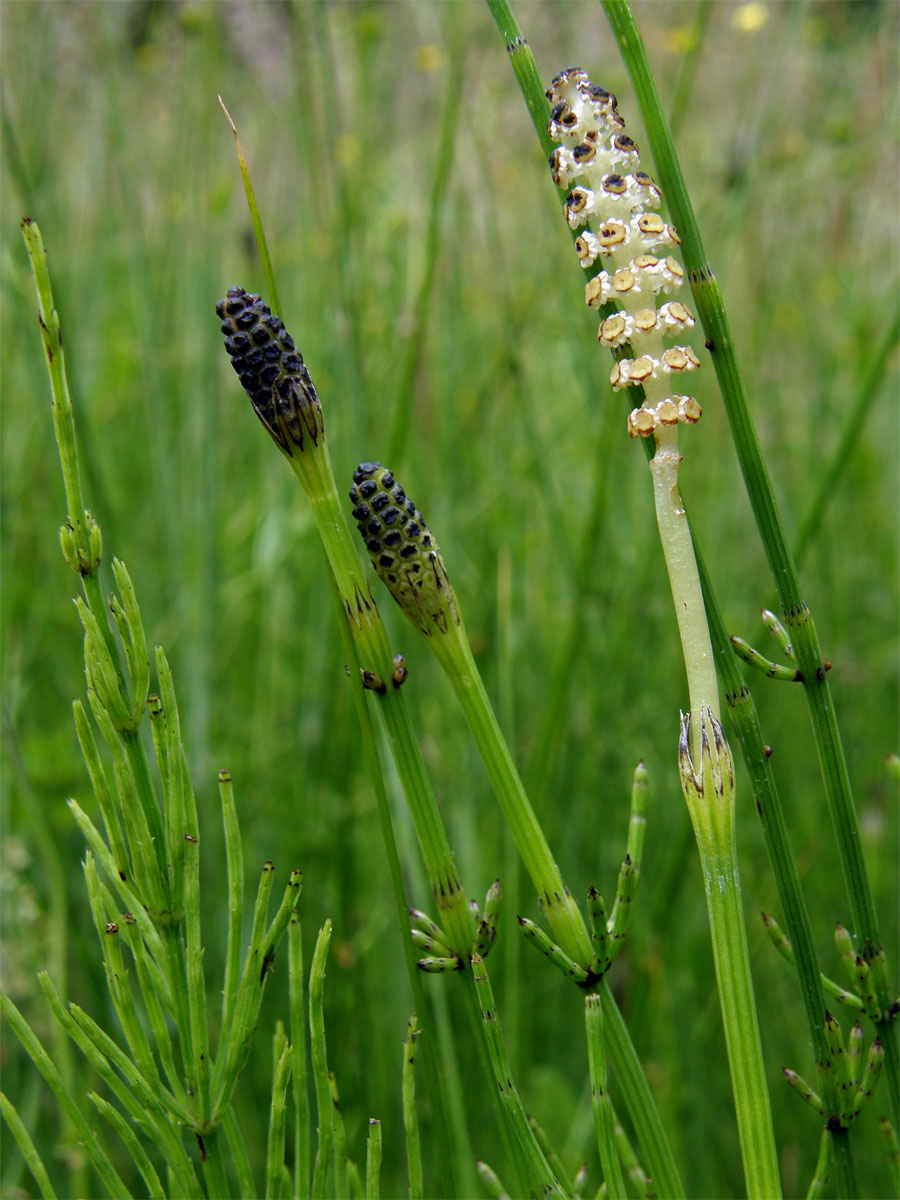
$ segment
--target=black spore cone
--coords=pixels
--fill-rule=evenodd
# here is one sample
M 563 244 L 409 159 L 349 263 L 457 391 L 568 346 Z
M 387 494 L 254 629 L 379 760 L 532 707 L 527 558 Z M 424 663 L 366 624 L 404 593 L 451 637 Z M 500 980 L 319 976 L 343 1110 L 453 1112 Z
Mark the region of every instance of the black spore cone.
M 455 597 L 439 549 L 422 515 L 389 470 L 377 462 L 364 462 L 357 467 L 349 494 L 354 505 L 353 514 L 375 569 L 404 613 L 425 636 L 432 636 L 435 630 L 446 633 L 452 623 L 458 625 L 460 621 Z
M 226 350 L 259 418 L 281 449 L 288 455 L 307 449 L 310 441 L 315 445 L 324 434 L 321 406 L 313 383 L 302 357 L 281 319 L 257 295 L 233 286 L 216 306 L 216 311 L 221 320 Z

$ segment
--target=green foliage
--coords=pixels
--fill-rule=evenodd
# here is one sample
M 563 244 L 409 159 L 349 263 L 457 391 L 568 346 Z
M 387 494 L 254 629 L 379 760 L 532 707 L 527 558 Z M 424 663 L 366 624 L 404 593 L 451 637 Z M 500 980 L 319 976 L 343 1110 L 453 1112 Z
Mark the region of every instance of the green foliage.
M 621 861 L 634 763 L 643 758 L 651 781 L 640 889 L 611 982 L 650 1078 L 690 1194 L 734 1194 L 742 1187 L 726 1071 L 711 1069 L 722 1049 L 702 888 L 675 767 L 676 711 L 686 692 L 643 457 L 624 434 L 625 406 L 612 397 L 548 174 L 487 11 L 472 5 L 21 4 L 3 6 L 4 106 L 2 356 L 4 988 L 42 1040 L 64 1085 L 78 1097 L 106 1086 L 67 1045 L 36 979 L 45 965 L 57 991 L 120 1041 L 83 876 L 84 840 L 64 800 L 101 819 L 72 725 L 71 700 L 81 694 L 83 634 L 55 534 L 65 517 L 28 267 L 15 224 L 23 212 L 38 220 L 49 248 L 78 427 L 85 500 L 104 528 L 103 593 L 113 590 L 112 555 L 129 562 L 149 640 L 167 645 L 203 839 L 199 885 L 208 978 L 219 978 L 251 930 L 230 930 L 218 770 L 231 769 L 248 873 L 304 867 L 303 926 L 310 944 L 327 917 L 334 921 L 324 1016 L 349 1153 L 362 1165 L 370 1116 L 381 1120 L 370 1191 L 398 1196 L 408 1187 L 398 1055 L 411 1009 L 380 831 L 313 520 L 296 484 L 264 436 L 226 361 L 212 305 L 232 283 L 264 289 L 220 92 L 239 128 L 278 272 L 285 319 L 317 383 L 339 481 L 361 460 L 389 460 L 437 530 L 479 663 L 555 857 L 579 897 L 595 882 L 608 894 Z M 771 6 L 760 30 L 742 29 L 734 5 L 715 6 L 691 77 L 694 5 L 676 2 L 639 11 L 663 99 L 688 96 L 678 150 L 730 315 L 753 411 L 790 536 L 804 539 L 803 575 L 831 672 L 885 944 L 897 945 L 897 809 L 884 755 L 896 750 L 897 430 L 895 359 L 889 354 L 862 413 L 852 400 L 891 327 L 897 170 L 887 131 L 896 127 L 896 6 Z M 573 1173 L 585 1157 L 596 1184 L 597 1159 L 579 995 L 520 940 L 515 914 L 539 915 L 442 672 L 399 613 L 382 604 L 394 648 L 407 659 L 406 695 L 468 893 L 481 895 L 498 874 L 505 893 L 490 975 L 519 1094 Z M 754 978 L 785 1192 L 798 1194 L 817 1171 L 815 1115 L 779 1079 L 785 1063 L 815 1082 L 795 979 L 752 914 L 778 906 L 748 780 L 738 766 L 738 841 Z M 709 372 L 698 373 L 703 414 L 680 479 L 729 629 L 766 646 L 758 609 L 777 607 Z M 801 693 L 748 672 L 772 755 L 824 972 L 843 979 L 831 931 L 849 918 Z M 629 85 L 597 5 L 576 0 L 522 11 L 543 80 L 576 58 L 625 105 Z M 4 1088 L 60 1196 L 90 1177 L 76 1133 L 12 1037 L 4 1033 Z M 258 1180 L 263 1178 L 276 1068 L 281 1099 L 297 1085 L 261 1038 L 232 1093 L 238 1127 Z M 509 1180 L 477 1060 L 459 1064 L 473 1153 Z M 887 1102 L 878 1090 L 853 1126 L 862 1195 L 884 1195 L 892 1185 L 877 1126 Z M 283 948 L 258 1015 L 259 1034 L 296 1020 Z M 6 1130 L 0 1192 L 34 1194 L 25 1141 Z M 394 814 L 415 905 L 431 907 L 400 800 Z M 820 486 L 851 415 L 865 424 L 821 508 Z M 423 982 L 467 1038 L 462 999 L 441 974 Z M 427 1111 L 420 1111 L 425 1192 L 440 1186 Z M 104 1130 L 114 1172 L 142 1187 L 125 1148 Z

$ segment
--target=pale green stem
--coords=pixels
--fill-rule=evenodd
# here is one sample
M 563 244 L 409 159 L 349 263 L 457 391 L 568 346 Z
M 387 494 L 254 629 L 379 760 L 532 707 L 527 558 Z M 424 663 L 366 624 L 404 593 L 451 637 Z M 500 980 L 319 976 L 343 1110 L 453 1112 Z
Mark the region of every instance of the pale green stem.
M 311 1195 L 315 1200 L 325 1196 L 327 1175 L 331 1159 L 334 1133 L 331 1090 L 328 1075 L 323 1004 L 325 969 L 331 938 L 331 920 L 327 919 L 319 932 L 314 952 L 309 981 L 309 1007 L 311 1059 L 318 1114 L 318 1142 L 311 1189 Z
M 414 1072 L 416 1041 L 421 1031 L 418 1026 L 415 1015 L 409 1021 L 407 1038 L 404 1044 L 404 1053 L 402 1075 L 402 1088 L 403 1118 L 406 1140 L 410 1200 L 422 1200 L 423 1187 L 421 1153 L 416 1109 L 415 1076 Z
M 592 955 L 590 940 L 582 915 L 566 886 L 527 795 L 495 716 L 470 649 L 462 622 L 450 625 L 447 636 L 435 635 L 430 639 L 433 650 L 444 668 L 457 695 L 500 804 L 522 858 L 541 899 L 544 913 L 558 943 L 574 961 L 586 965 L 590 963 Z
M 734 824 L 733 767 L 725 739 L 713 737 L 713 720 L 718 724 L 718 690 L 710 638 L 690 530 L 678 486 L 679 453 L 676 427 L 658 428 L 656 453 L 650 464 L 660 538 L 668 571 L 687 673 L 691 708 L 690 739 L 696 786 L 685 780 L 685 791 L 701 858 L 718 985 L 748 1196 L 773 1198 L 781 1194 L 776 1152 L 741 902 Z M 707 738 L 714 749 L 710 765 Z
M 20 1150 L 44 1200 L 57 1200 L 56 1193 L 52 1186 L 49 1175 L 31 1138 L 25 1125 L 11 1101 L 4 1094 L 0 1092 L 0 1110 L 19 1146 Z
M 382 1153 L 382 1134 L 380 1121 L 374 1118 L 370 1118 L 367 1142 L 366 1177 L 366 1200 L 380 1200 L 380 1173 Z
M 598 995 L 590 995 L 585 999 L 585 1020 L 595 1128 L 604 1182 L 609 1200 L 623 1200 L 627 1195 L 615 1138 L 613 1109 L 609 1099 L 602 1002 Z
M 749 966 L 749 954 L 741 905 L 737 863 L 733 846 L 712 848 L 705 840 L 698 840 L 704 876 L 717 981 L 748 1197 L 769 1200 L 782 1194 L 753 988 Z
M 525 866 L 545 906 L 545 914 L 558 944 L 577 962 L 589 965 L 594 955 L 582 914 L 570 895 L 529 802 L 487 697 L 461 621 L 449 623 L 447 634 L 430 636 L 429 642 L 455 689 Z M 647 1159 L 648 1166 L 663 1194 L 674 1198 L 685 1195 L 654 1101 L 621 1015 L 605 979 L 598 985 L 610 1034 L 606 1046 Z M 564 904 L 546 902 L 558 894 Z
M 475 932 L 466 896 L 457 875 L 455 862 L 400 690 L 391 685 L 393 655 L 385 628 L 372 595 L 368 577 L 361 571 L 336 489 L 326 441 L 311 451 L 293 455 L 288 461 L 300 480 L 312 508 L 337 591 L 340 596 L 361 667 L 373 671 L 386 685 L 378 700 L 391 751 L 404 784 L 407 801 L 442 921 L 457 953 L 467 956 Z
M 659 428 L 656 454 L 650 462 L 658 527 L 673 598 L 687 676 L 691 711 L 696 718 L 692 732 L 692 751 L 697 754 L 700 715 L 704 707 L 709 708 L 715 717 L 719 718 L 718 692 L 713 655 L 690 531 L 678 484 L 678 471 L 681 460 L 677 442 L 677 427 Z
M 748 1197 L 770 1200 L 781 1195 L 776 1151 L 742 908 L 736 849 L 733 759 L 720 724 L 705 707 L 694 736 L 702 746 L 697 760 L 690 756 L 686 723 L 683 717 L 679 754 L 683 789 L 692 821 L 703 873 L 717 981 Z

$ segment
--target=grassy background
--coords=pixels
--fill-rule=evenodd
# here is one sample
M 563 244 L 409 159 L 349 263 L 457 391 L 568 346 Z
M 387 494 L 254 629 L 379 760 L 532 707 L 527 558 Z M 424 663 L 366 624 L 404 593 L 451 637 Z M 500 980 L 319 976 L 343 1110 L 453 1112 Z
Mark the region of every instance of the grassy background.
M 304 868 L 303 923 L 309 942 L 326 915 L 336 924 L 326 998 L 329 1043 L 354 1156 L 361 1162 L 367 1117 L 385 1122 L 385 1196 L 405 1191 L 399 1096 L 401 1046 L 410 1005 L 372 795 L 363 773 L 321 551 L 299 488 L 258 426 L 224 356 L 213 306 L 231 283 L 262 287 L 229 131 L 215 100 L 220 92 L 236 120 L 260 200 L 287 320 L 319 388 L 339 482 L 364 458 L 387 458 L 440 540 L 483 671 L 570 888 L 611 890 L 625 840 L 630 773 L 642 757 L 652 785 L 644 878 L 614 986 L 658 1097 L 691 1196 L 735 1195 L 742 1186 L 699 871 L 675 769 L 677 711 L 687 696 L 643 453 L 623 433 L 627 401 L 611 396 L 577 267 L 532 130 L 488 12 L 481 4 L 24 3 L 2 8 L 4 160 L 2 191 L 4 986 L 57 1054 L 64 1055 L 33 978 L 41 965 L 96 1018 L 111 1020 L 79 865 L 84 849 L 63 802 L 70 794 L 94 810 L 69 711 L 83 684 L 79 628 L 56 532 L 65 514 L 19 216 L 35 217 L 48 247 L 79 428 L 86 495 L 103 527 L 106 551 L 129 563 L 150 639 L 165 643 L 175 675 L 203 828 L 207 966 L 216 991 L 224 938 L 222 854 L 215 769 L 233 770 L 248 867 Z M 687 56 L 695 4 L 636 5 L 664 98 L 689 87 L 678 145 L 709 253 L 722 283 L 764 449 L 789 528 L 799 529 L 896 301 L 896 4 L 715 5 L 695 68 Z M 896 805 L 883 757 L 897 746 L 897 374 L 872 395 L 859 440 L 812 540 L 802 572 L 832 677 L 886 942 L 897 963 Z M 468 891 L 478 895 L 499 874 L 508 897 L 492 974 L 521 1092 L 573 1168 L 585 1157 L 597 1176 L 578 995 L 517 938 L 513 912 L 535 915 L 480 765 L 437 665 L 386 598 L 381 607 L 411 670 L 406 692 Z M 683 488 L 729 625 L 766 649 L 757 609 L 775 603 L 710 371 L 693 388 L 707 413 L 684 439 Z M 806 1192 L 818 1141 L 815 1118 L 780 1081 L 783 1064 L 813 1074 L 799 999 L 788 969 L 765 942 L 756 914 L 778 908 L 748 787 L 740 775 L 739 837 L 755 979 L 786 1193 Z M 753 678 L 824 965 L 840 977 L 830 931 L 848 915 L 801 694 Z M 599 5 L 574 2 L 517 7 L 544 79 L 575 60 L 614 92 L 636 140 L 642 132 Z M 45 1086 L 6 1038 L 3 1080 L 66 1195 L 66 1149 Z M 285 964 L 269 985 L 256 1052 L 237 1093 L 242 1128 L 261 1154 L 271 1075 L 267 1033 L 286 1010 Z M 426 990 L 448 996 L 459 1037 L 475 1153 L 503 1169 L 483 1083 L 472 1065 L 453 981 L 435 977 Z M 856 1138 L 863 1194 L 887 1194 L 875 1130 L 883 1096 L 868 1108 Z M 33 1194 L 17 1151 L 9 1145 L 0 1179 L 4 1196 Z M 75 1091 L 97 1086 L 73 1055 Z M 410 854 L 411 895 L 427 904 Z

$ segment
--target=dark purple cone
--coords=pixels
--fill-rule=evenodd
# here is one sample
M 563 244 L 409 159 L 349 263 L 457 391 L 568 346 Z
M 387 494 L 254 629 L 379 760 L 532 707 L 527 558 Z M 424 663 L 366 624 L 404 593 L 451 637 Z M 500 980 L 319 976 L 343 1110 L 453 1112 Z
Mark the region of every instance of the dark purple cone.
M 226 349 L 259 418 L 278 445 L 288 456 L 307 447 L 307 438 L 315 445 L 324 434 L 321 406 L 313 383 L 300 354 L 282 322 L 257 295 L 235 286 L 215 307 L 221 320 Z

